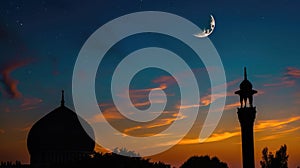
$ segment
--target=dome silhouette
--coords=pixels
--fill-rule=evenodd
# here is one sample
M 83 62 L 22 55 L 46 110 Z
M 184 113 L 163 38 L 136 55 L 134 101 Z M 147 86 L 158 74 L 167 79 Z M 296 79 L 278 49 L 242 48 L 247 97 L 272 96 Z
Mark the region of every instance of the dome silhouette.
M 247 72 L 245 67 L 244 69 L 244 79 L 241 83 L 239 87 L 240 87 L 241 90 L 243 90 L 247 91 L 252 90 L 253 87 L 251 83 L 247 78 Z
M 235 90 L 235 94 L 237 94 L 240 96 L 240 100 L 241 107 L 242 109 L 244 103 L 244 108 L 246 108 L 247 104 L 247 100 L 249 100 L 249 103 L 250 107 L 253 107 L 253 95 L 257 93 L 257 91 L 252 89 L 253 87 L 251 83 L 247 78 L 247 74 L 246 67 L 244 67 L 244 79 L 241 83 L 239 87 L 240 87 L 240 90 L 236 91 Z
M 95 144 L 94 140 L 94 134 L 91 126 L 73 111 L 64 105 L 64 97 L 62 93 L 61 106 L 52 111 L 46 115 L 34 124 L 31 129 L 28 135 L 27 141 L 27 145 L 30 155 L 31 165 L 37 167 L 42 166 L 40 167 L 59 163 L 70 162 L 79 158 L 94 151 Z M 84 130 L 86 129 L 88 133 Z M 88 136 L 92 135 L 93 137 Z
M 251 90 L 253 87 L 250 81 L 246 79 L 245 79 L 241 82 L 240 87 L 240 89 L 243 90 Z

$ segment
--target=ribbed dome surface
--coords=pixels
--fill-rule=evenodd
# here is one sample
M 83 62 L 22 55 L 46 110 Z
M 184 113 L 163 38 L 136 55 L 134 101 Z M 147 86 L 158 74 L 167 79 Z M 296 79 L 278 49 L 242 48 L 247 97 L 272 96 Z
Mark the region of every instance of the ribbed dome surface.
M 90 134 L 94 136 L 93 130 L 86 121 L 85 121 L 74 112 L 62 104 L 62 105 L 42 118 L 33 125 L 28 135 L 27 144 L 28 149 L 30 154 L 43 152 L 48 151 L 70 151 L 91 152 L 94 150 L 95 142 L 89 136 L 85 131 L 81 124 L 82 122 L 85 128 L 87 128 Z

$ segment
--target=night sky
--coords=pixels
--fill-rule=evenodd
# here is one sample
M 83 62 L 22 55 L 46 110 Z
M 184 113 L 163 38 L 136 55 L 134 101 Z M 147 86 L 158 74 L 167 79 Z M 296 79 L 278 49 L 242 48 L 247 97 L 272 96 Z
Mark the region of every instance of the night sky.
M 225 109 L 218 126 L 205 143 L 198 143 L 197 139 L 209 105 L 214 101 L 210 99 L 210 84 L 208 79 L 207 70 L 219 71 L 221 67 L 211 67 L 205 68 L 203 64 L 184 44 L 173 38 L 164 35 L 147 33 L 131 36 L 122 40 L 111 49 L 101 64 L 96 77 L 96 93 L 100 108 L 104 111 L 107 118 L 118 130 L 130 135 L 140 136 L 151 133 L 158 133 L 170 125 L 175 118 L 170 115 L 163 116 L 156 122 L 138 125 L 140 123 L 127 123 L 118 127 L 116 123 L 124 120 L 117 115 L 110 94 L 110 82 L 112 73 L 119 62 L 131 52 L 148 46 L 157 46 L 171 50 L 181 56 L 190 66 L 197 77 L 201 95 L 199 103 L 200 110 L 196 123 L 185 138 L 178 144 L 165 152 L 150 157 L 155 161 L 159 160 L 176 166 L 180 165 L 192 155 L 207 155 L 215 156 L 228 163 L 230 167 L 241 167 L 242 160 L 241 149 L 240 128 L 235 108 L 239 107 L 239 98 L 234 94 L 243 78 L 243 67 L 247 66 L 248 78 L 259 93 L 254 96 L 254 104 L 257 108 L 257 114 L 255 124 L 255 156 L 257 168 L 261 159 L 261 152 L 264 147 L 268 147 L 272 151 L 278 150 L 282 144 L 286 144 L 288 148 L 289 160 L 289 167 L 300 166 L 300 109 L 300 63 L 299 54 L 300 22 L 299 11 L 300 1 L 286 0 L 269 2 L 255 1 L 227 1 L 167 0 L 163 1 L 137 0 L 65 1 L 36 1 L 13 0 L 0 2 L 0 161 L 14 160 L 20 160 L 25 163 L 29 163 L 29 156 L 26 145 L 27 133 L 35 122 L 58 106 L 60 102 L 60 90 L 65 89 L 66 105 L 74 110 L 72 95 L 72 78 L 74 66 L 79 52 L 86 40 L 100 27 L 111 20 L 126 14 L 141 11 L 160 11 L 172 13 L 185 18 L 202 28 L 209 26 L 210 14 L 214 16 L 216 23 L 216 28 L 209 37 L 220 55 L 225 71 L 227 82 L 227 97 Z M 176 104 L 180 98 L 178 86 L 169 73 L 158 69 L 150 68 L 140 72 L 134 77 L 130 86 L 130 92 L 132 96 L 132 103 L 139 109 L 145 109 L 149 107 L 148 93 L 150 88 L 161 88 L 166 92 L 168 100 L 166 110 L 171 112 L 176 111 Z M 101 122 L 99 118 L 94 118 L 88 122 Z M 156 103 L 161 103 L 161 97 L 157 95 Z M 156 124 L 155 128 L 150 126 Z

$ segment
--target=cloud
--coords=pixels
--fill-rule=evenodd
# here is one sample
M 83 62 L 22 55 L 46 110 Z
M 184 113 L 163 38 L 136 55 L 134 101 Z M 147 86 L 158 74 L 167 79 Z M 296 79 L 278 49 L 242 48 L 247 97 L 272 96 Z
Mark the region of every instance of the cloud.
M 281 128 L 286 125 L 296 121 L 300 120 L 300 116 L 296 116 L 294 117 L 278 120 L 262 120 L 258 121 L 258 122 L 255 126 L 255 130 L 257 131 L 261 131 L 266 129 L 275 128 Z
M 130 89 L 129 92 L 130 98 L 132 99 L 147 98 L 149 94 L 150 91 L 161 90 L 165 90 L 168 86 L 165 84 L 161 84 L 160 86 L 155 88 L 139 89 Z M 122 94 L 117 96 L 124 97 L 128 97 L 125 94 L 127 93 L 125 92 Z M 165 96 L 159 93 L 156 93 L 152 96 Z
M 226 104 L 224 108 L 225 111 L 228 110 L 234 109 L 240 106 L 240 102 L 238 100 L 237 102 L 229 104 Z
M 175 78 L 171 76 L 160 76 L 160 77 L 153 80 L 151 81 L 156 84 L 160 84 L 160 86 L 156 88 L 138 89 L 133 89 L 129 90 L 130 97 L 133 105 L 136 107 L 149 106 L 151 102 L 147 101 L 149 100 L 145 101 L 149 96 L 149 92 L 153 90 L 164 90 L 168 88 L 168 87 L 176 82 Z M 225 93 L 208 94 L 205 96 L 201 97 L 200 102 L 199 104 L 185 105 L 177 106 L 176 104 L 176 109 L 182 108 L 181 109 L 195 108 L 203 106 L 207 106 L 209 105 L 218 99 L 223 98 L 230 96 L 235 96 L 234 91 L 229 91 L 231 92 Z M 221 88 L 233 86 L 237 84 L 237 83 L 242 79 L 238 78 L 227 83 L 218 85 L 213 88 L 215 90 L 220 90 Z M 154 103 L 165 103 L 165 100 L 159 100 L 159 97 L 170 96 L 174 96 L 171 94 L 160 93 L 156 93 L 152 95 L 157 97 L 156 98 L 153 102 Z M 206 68 L 201 68 L 199 69 L 192 70 L 196 73 L 204 72 L 206 72 Z M 183 78 L 186 77 L 185 73 L 181 73 L 179 76 Z M 117 96 L 126 97 L 126 92 L 125 91 L 123 94 Z M 211 88 L 207 90 L 210 92 L 212 88 Z M 210 69 L 215 70 L 215 67 Z
M 218 99 L 223 98 L 230 96 L 236 96 L 232 93 L 234 92 L 226 92 L 228 93 L 223 93 L 209 94 L 200 98 L 200 100 L 199 104 L 188 105 L 180 106 L 180 108 L 186 109 L 189 108 L 193 108 L 197 107 L 208 106 L 214 102 Z M 178 105 L 177 108 L 179 108 L 179 107 Z
M 117 109 L 114 106 L 112 107 L 107 108 L 102 111 L 102 115 L 101 113 L 95 115 L 91 118 L 88 121 L 92 123 L 104 122 L 106 120 L 117 120 L 124 119 L 124 117 L 119 113 Z
M 111 107 L 113 105 L 110 103 L 99 103 L 99 105 L 98 103 L 99 107 Z
M 176 120 L 180 120 L 185 118 L 187 117 L 183 115 L 172 111 L 164 111 L 163 113 L 165 116 L 158 118 L 148 123 L 142 124 L 140 125 L 128 126 L 125 122 L 123 126 L 127 128 L 120 128 L 123 130 L 124 136 L 133 132 L 141 130 L 147 130 L 149 131 L 144 131 L 139 133 L 139 135 L 144 135 L 142 136 L 148 135 L 152 135 L 151 130 L 152 129 L 169 125 L 174 121 Z M 115 107 L 112 107 L 107 109 L 102 112 L 104 115 L 99 114 L 95 115 L 90 119 L 88 121 L 92 123 L 99 122 L 103 122 L 106 120 L 111 120 L 109 121 L 118 120 L 123 120 L 127 119 L 125 118 L 119 113 Z
M 153 101 L 152 99 L 150 103 L 150 101 L 138 102 L 132 102 L 132 104 L 136 107 L 141 107 L 148 106 L 152 103 L 158 103 L 163 104 L 161 103 L 166 103 L 166 101 L 161 99 L 154 99 Z
M 177 105 L 176 108 L 179 109 L 183 109 L 196 108 L 200 107 L 200 104 L 194 104 L 190 105 Z
M 215 101 L 220 98 L 225 98 L 227 96 L 233 96 L 233 93 L 227 92 L 229 93 L 223 93 L 209 94 L 205 96 L 200 99 L 200 105 L 203 106 L 207 106 L 214 102 Z
M 221 98 L 236 96 L 238 96 L 237 95 L 233 93 L 235 92 L 232 90 L 226 93 L 222 92 L 213 94 L 207 94 L 204 96 L 200 98 L 199 104 L 184 105 L 178 106 L 177 105 L 177 109 L 181 108 L 182 109 L 195 108 L 199 107 L 208 106 L 217 100 Z M 228 82 L 227 83 L 218 85 L 213 88 L 208 89 L 209 91 L 209 93 L 212 89 L 216 90 L 219 90 L 224 87 L 228 88 L 229 87 L 236 85 L 241 79 L 239 78 Z M 239 106 L 240 105 L 239 102 L 236 102 L 232 104 L 227 104 L 224 108 L 224 110 L 227 110 L 232 109 Z M 260 94 L 261 94 L 265 93 L 262 91 L 257 92 Z
M 232 89 L 231 91 L 227 91 L 227 93 L 222 92 L 214 94 L 208 94 L 200 99 L 200 105 L 203 106 L 207 106 L 214 102 L 218 99 L 228 97 L 236 96 L 236 95 Z M 216 90 L 220 90 L 222 88 L 226 87 L 227 89 L 232 86 L 236 85 L 240 80 L 241 82 L 241 78 L 239 78 L 228 82 L 227 83 L 218 85 L 213 87 L 214 88 L 209 89 L 210 92 L 212 89 Z M 260 92 L 261 94 L 264 92 Z M 229 109 L 229 106 L 228 107 Z
M 288 76 L 295 78 L 300 78 L 300 69 L 298 69 L 294 67 L 287 67 L 286 70 L 285 75 Z
M 255 125 L 255 127 L 254 131 L 257 132 L 261 132 L 265 131 L 266 132 L 270 132 L 270 128 L 276 130 L 276 132 L 272 131 L 272 135 L 261 137 L 263 138 L 258 138 L 259 136 L 257 137 L 258 141 L 270 140 L 279 138 L 284 136 L 287 134 L 300 130 L 300 126 L 288 129 L 287 130 L 285 126 L 294 122 L 299 121 L 300 121 L 300 116 L 296 116 L 294 117 L 278 120 L 262 120 L 257 122 L 259 123 Z M 221 141 L 242 135 L 241 134 L 239 126 L 232 131 L 225 131 L 217 133 L 214 133 L 202 143 L 215 142 Z M 200 139 L 198 138 L 183 138 L 178 144 L 178 145 L 199 144 L 200 144 Z M 172 141 L 168 141 L 170 142 L 166 142 L 156 145 L 159 146 L 167 146 L 176 142 Z M 235 104 L 237 103 L 232 103 Z
M 235 131 L 237 132 L 227 132 L 219 133 L 211 134 L 213 135 L 209 137 L 205 142 L 213 142 L 225 140 L 230 138 L 236 136 L 240 135 L 240 131 Z
M 272 134 L 267 136 L 264 136 L 261 138 L 257 140 L 259 141 L 271 140 L 276 139 L 284 136 L 287 134 L 300 130 L 300 127 L 288 128 L 288 125 L 295 122 L 300 121 L 300 116 L 297 116 L 289 118 L 274 120 L 260 120 L 254 127 L 254 132 L 265 132 L 269 133 L 271 129 Z
M 258 141 L 267 141 L 275 139 L 277 139 L 283 135 L 278 134 L 274 134 L 274 135 L 267 136 L 261 137 L 263 138 L 258 139 Z
M 176 106 L 178 110 L 180 108 L 182 109 L 195 108 L 199 107 L 208 106 L 214 102 L 218 99 L 223 98 L 230 96 L 236 96 L 232 93 L 234 92 L 228 92 L 226 93 L 220 93 L 212 94 L 208 94 L 200 98 L 199 104 L 195 104 L 187 105 Z
M 238 83 L 242 81 L 242 78 L 238 78 L 238 79 L 233 80 L 226 83 L 215 86 L 210 89 L 210 90 L 215 89 L 215 90 L 219 90 L 225 87 L 228 88 L 232 86 L 234 86 L 238 84 Z
M 289 124 L 299 121 L 300 121 L 300 116 L 294 116 L 294 117 L 276 120 L 262 120 L 257 122 L 259 123 L 255 125 L 254 130 L 255 132 L 259 132 L 268 131 L 272 130 L 272 135 L 265 136 L 257 140 L 262 141 L 277 139 L 286 135 L 287 134 L 300 130 L 300 127 L 287 128 Z
M 5 132 L 5 130 L 4 129 L 0 129 L 0 134 L 4 134 Z
M 234 132 L 229 132 L 215 133 L 213 134 L 203 142 L 201 142 L 202 143 L 214 142 L 221 141 L 240 135 L 240 131 L 236 131 Z M 200 144 L 200 138 L 184 138 L 177 144 L 180 145 L 187 145 L 196 144 Z M 166 142 L 159 144 L 156 145 L 158 146 L 167 146 L 176 143 L 175 141 L 168 141 L 170 142 Z
M 117 108 L 111 104 L 103 103 L 105 104 L 100 104 L 98 105 L 104 107 L 102 111 L 102 114 L 97 114 L 92 117 L 87 121 L 91 123 L 107 122 L 105 121 L 116 123 L 120 131 L 122 136 L 128 136 L 129 134 L 133 134 L 141 136 L 158 136 L 157 129 L 162 129 L 160 128 L 171 124 L 176 120 L 181 120 L 188 117 L 182 114 L 176 112 L 178 111 L 162 111 L 161 116 L 149 122 L 140 123 L 134 124 L 129 121 L 121 114 L 119 112 Z M 154 112 L 152 113 L 156 113 L 158 112 Z
M 38 98 L 29 98 L 23 97 L 19 99 L 21 104 L 19 105 L 18 109 L 20 109 L 20 111 L 26 111 L 34 109 L 36 109 L 41 102 L 43 102 L 43 100 Z
M 152 79 L 152 83 L 157 84 L 165 84 L 169 86 L 173 85 L 177 83 L 177 81 L 173 76 L 169 75 L 163 75 L 165 76 L 161 76 L 153 80 Z M 176 79 L 183 81 L 186 77 L 191 77 L 191 76 L 187 76 L 191 74 L 188 72 L 181 72 L 175 75 L 179 78 Z M 194 73 L 198 71 L 199 70 L 195 69 Z M 192 76 L 192 78 L 193 77 L 195 76 Z
M 154 83 L 159 84 L 165 84 L 169 86 L 169 85 L 173 85 L 173 84 L 177 83 L 177 82 L 174 77 L 170 76 L 161 76 L 151 81 Z
M 255 125 L 254 131 L 257 132 L 270 131 L 270 129 L 279 130 L 281 131 L 276 131 L 276 135 L 272 131 L 272 135 L 263 137 L 259 139 L 260 141 L 267 140 L 275 139 L 279 137 L 284 136 L 285 134 L 294 132 L 300 130 L 300 127 L 297 127 L 289 129 L 283 129 L 283 127 L 294 122 L 299 121 L 300 121 L 300 116 L 297 116 L 293 117 L 280 120 L 262 120 L 257 122 L 259 123 Z M 240 135 L 240 131 L 237 127 L 234 132 L 227 131 L 219 133 L 215 133 L 210 136 L 209 138 L 204 141 L 204 143 L 211 142 L 213 142 L 225 140 Z M 184 139 L 178 144 L 195 144 L 199 143 L 200 140 L 197 138 L 193 138 L 195 139 Z M 232 103 L 235 104 L 237 103 Z
M 209 104 L 205 105 L 207 104 L 203 105 L 198 104 L 188 105 L 183 105 L 179 106 L 178 104 L 177 109 L 182 109 L 197 108 L 202 106 L 206 106 L 210 104 L 209 102 Z M 234 103 L 228 104 L 226 104 L 224 108 L 224 111 L 229 110 L 236 108 L 240 106 L 240 102 L 239 101 Z M 217 109 L 220 110 L 222 109 Z
M 228 91 L 230 92 L 225 93 L 207 94 L 207 95 L 200 98 L 199 104 L 181 105 L 177 105 L 176 108 L 179 109 L 197 108 L 199 107 L 208 106 L 214 102 L 218 99 L 227 97 L 236 96 L 233 91 Z M 239 106 L 240 104 L 239 102 L 235 102 L 235 103 L 225 105 L 224 110 L 227 110 L 232 109 Z M 259 93 L 261 94 L 264 92 L 260 91 Z
M 177 79 L 183 81 L 187 78 L 191 78 L 190 77 L 194 78 L 196 76 L 202 76 L 203 73 L 207 74 L 209 72 L 207 71 L 216 72 L 220 71 L 222 70 L 218 67 L 205 67 L 201 68 L 198 68 L 192 69 L 192 71 L 194 74 L 193 76 L 189 76 L 192 74 L 188 71 L 187 73 L 186 71 L 178 73 L 177 75 L 179 79 Z M 169 86 L 173 85 L 173 84 L 177 83 L 176 79 L 172 76 L 168 75 L 163 75 L 165 76 L 161 76 L 151 81 L 156 84 L 166 84 Z M 235 85 L 236 83 L 240 81 L 240 77 L 239 79 L 234 80 L 227 83 L 216 86 L 214 86 L 214 89 L 218 90 L 224 87 L 224 86 L 227 87 Z
M 283 76 L 279 78 L 279 82 L 271 83 L 264 84 L 264 86 L 275 87 L 281 87 L 279 86 L 287 87 L 291 87 L 296 85 L 296 79 L 299 79 L 300 77 L 300 69 L 293 67 L 287 67 L 285 70 L 284 74 Z
M 22 67 L 30 63 L 32 61 L 30 60 L 20 60 L 22 61 L 17 61 L 10 63 L 12 64 L 8 64 L 2 69 L 0 69 L 0 74 L 2 78 L 1 82 L 5 85 L 4 86 L 6 93 L 8 93 L 9 96 L 13 98 L 21 98 L 22 96 L 21 92 L 18 90 L 17 86 L 19 82 L 18 80 L 14 79 L 11 77 L 11 73 L 17 69 Z
M 151 129 L 164 126 L 169 125 L 176 120 L 180 120 L 186 118 L 186 116 L 182 115 L 178 114 L 180 113 L 176 113 L 172 112 L 174 113 L 169 117 L 168 117 L 157 119 L 153 122 L 149 123 L 150 124 L 140 125 L 124 129 L 124 133 L 128 133 L 139 130 L 144 129 Z M 152 135 L 151 133 L 142 134 L 145 136 L 146 135 Z
M 235 131 L 237 132 L 231 132 L 215 133 L 213 134 L 208 138 L 204 141 L 204 143 L 220 141 L 228 139 L 233 137 L 236 136 L 240 135 L 240 131 Z M 200 139 L 199 138 L 196 138 L 192 139 L 184 139 L 178 143 L 181 145 L 190 144 L 198 144 L 200 143 Z
M 24 98 L 23 101 L 24 102 L 20 105 L 23 107 L 36 105 L 42 102 L 44 100 L 37 98 Z
M 172 96 L 175 94 L 168 94 L 164 92 L 160 92 L 158 91 L 164 90 L 168 88 L 167 84 L 160 84 L 160 87 L 141 89 L 132 89 L 125 91 L 120 94 L 116 95 L 127 100 L 128 96 L 127 94 L 129 93 L 130 101 L 132 103 L 126 104 L 122 104 L 127 107 L 132 105 L 136 107 L 146 107 L 150 105 L 151 103 L 155 104 L 161 104 L 166 103 L 166 96 Z M 149 95 L 151 91 L 151 102 L 149 100 Z
M 295 80 L 293 80 L 288 77 L 283 77 L 279 79 L 280 81 L 281 82 L 273 83 L 268 83 L 264 84 L 264 86 L 269 87 L 282 87 L 280 86 L 287 87 L 291 87 L 295 85 L 296 84 Z
M 136 126 L 134 127 L 133 127 L 125 129 L 124 130 L 123 132 L 126 133 L 128 133 L 132 131 L 138 130 L 144 128 L 141 126 Z
M 176 76 L 177 77 L 175 80 L 175 77 L 171 75 L 167 75 L 161 76 L 151 81 L 155 84 L 165 84 L 169 87 L 179 82 L 176 80 L 183 81 L 181 82 L 185 81 L 190 78 L 200 77 L 208 75 L 208 71 L 213 72 L 221 72 L 221 70 L 223 70 L 218 67 L 204 67 L 202 68 L 196 68 L 192 69 L 192 72 L 194 73 L 190 73 L 190 71 L 182 71 L 177 73 Z M 216 90 L 218 90 L 225 86 L 231 86 L 237 82 L 238 82 L 238 78 L 237 80 L 224 84 L 216 86 L 215 87 Z M 205 74 L 207 75 L 204 75 Z
M 284 136 L 286 134 L 287 134 L 300 130 L 300 127 L 297 127 L 293 128 L 281 131 L 276 132 L 276 134 L 268 136 L 265 136 L 259 139 L 258 141 L 263 141 L 277 139 Z
M 172 115 L 172 116 L 168 118 L 157 119 L 157 121 L 155 122 L 145 126 L 147 128 L 154 128 L 168 125 L 172 123 L 172 122 L 176 120 L 180 120 L 185 118 L 188 116 L 180 115 L 179 113 L 175 113 L 173 114 Z
M 146 101 L 144 102 L 137 102 L 132 104 L 136 107 L 142 107 L 147 106 L 151 104 L 150 101 Z

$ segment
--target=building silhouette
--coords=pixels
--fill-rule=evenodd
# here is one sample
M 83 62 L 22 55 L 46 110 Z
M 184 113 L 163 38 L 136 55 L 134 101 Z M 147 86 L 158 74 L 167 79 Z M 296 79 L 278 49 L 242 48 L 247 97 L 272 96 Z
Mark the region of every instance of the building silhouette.
M 28 164 L 23 164 L 19 161 L 12 162 L 10 161 L 1 161 L 0 164 L 0 168 L 30 168 L 30 165 Z
M 27 139 L 27 144 L 28 150 L 30 154 L 30 163 L 31 167 L 36 168 L 44 167 L 43 168 L 59 166 L 66 165 L 79 160 L 89 155 L 94 151 L 95 143 L 93 139 L 91 139 L 95 137 L 90 137 L 82 126 L 82 124 L 86 128 L 90 135 L 94 135 L 93 131 L 86 121 L 85 121 L 74 112 L 65 106 L 64 96 L 64 92 L 62 91 L 61 105 L 46 115 L 34 124 L 29 132 Z
M 118 167 L 127 168 L 137 168 L 141 167 L 146 168 L 170 168 L 170 165 L 160 162 L 150 162 L 150 159 L 139 157 L 132 157 L 124 156 L 114 153 L 99 153 L 94 151 L 95 144 L 94 137 L 94 133 L 90 125 L 74 112 L 65 106 L 64 96 L 64 92 L 62 91 L 61 105 L 43 117 L 34 124 L 29 132 L 27 139 L 27 145 L 30 156 L 30 165 L 22 165 L 18 163 L 13 165 L 12 163 L 3 163 L 3 168 L 28 168 L 26 167 L 35 168 L 74 168 L 97 167 L 102 167 L 109 168 L 113 167 L 120 168 Z M 88 136 L 92 134 L 92 137 Z M 12 166 L 18 166 L 16 167 L 10 167 Z
M 241 107 L 239 108 L 237 113 L 241 128 L 242 142 L 242 150 L 243 164 L 243 168 L 253 168 L 255 167 L 254 160 L 254 144 L 253 131 L 253 127 L 256 115 L 256 107 L 253 107 L 253 94 L 257 94 L 257 91 L 252 89 L 252 85 L 250 81 L 247 79 L 247 75 L 246 68 L 244 68 L 244 79 L 240 85 L 240 90 L 236 91 L 235 94 L 239 94 L 240 98 Z M 249 107 L 247 107 L 247 100 L 249 100 Z

